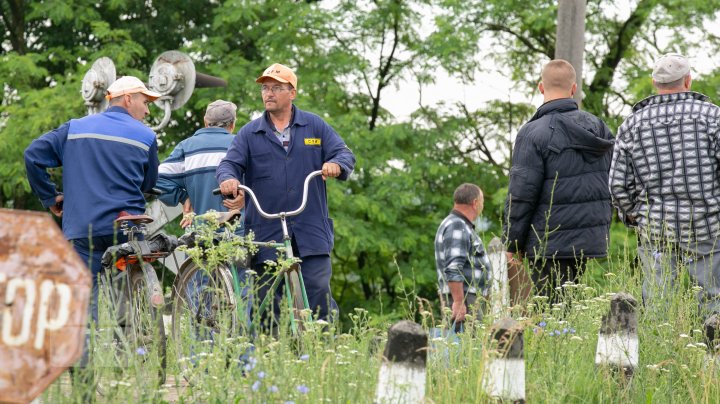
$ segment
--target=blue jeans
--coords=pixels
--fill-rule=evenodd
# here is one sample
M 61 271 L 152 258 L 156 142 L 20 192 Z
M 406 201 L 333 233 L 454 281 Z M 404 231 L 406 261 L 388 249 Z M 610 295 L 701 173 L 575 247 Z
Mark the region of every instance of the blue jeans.
M 104 275 L 104 271 L 102 267 L 101 260 L 102 256 L 108 247 L 126 241 L 127 237 L 121 234 L 114 236 L 112 235 L 70 240 L 75 250 L 81 258 L 87 264 L 92 276 L 92 289 L 91 300 L 88 309 L 88 314 L 94 327 L 98 325 L 98 298 L 99 292 L 98 283 L 99 277 Z M 89 343 L 89 333 L 87 333 L 82 356 L 79 363 L 80 367 L 85 367 L 89 360 L 89 355 L 88 351 Z

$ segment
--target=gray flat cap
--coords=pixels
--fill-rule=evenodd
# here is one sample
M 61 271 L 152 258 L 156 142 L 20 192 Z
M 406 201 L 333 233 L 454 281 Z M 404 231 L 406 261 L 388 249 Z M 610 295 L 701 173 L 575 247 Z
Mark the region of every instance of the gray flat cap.
M 689 60 L 683 55 L 673 53 L 669 53 L 662 56 L 656 60 L 652 74 L 653 79 L 658 83 L 670 83 L 678 80 L 684 77 L 690 70 Z
M 216 100 L 208 105 L 204 118 L 209 126 L 226 126 L 235 121 L 236 117 L 237 106 L 231 102 L 223 100 Z

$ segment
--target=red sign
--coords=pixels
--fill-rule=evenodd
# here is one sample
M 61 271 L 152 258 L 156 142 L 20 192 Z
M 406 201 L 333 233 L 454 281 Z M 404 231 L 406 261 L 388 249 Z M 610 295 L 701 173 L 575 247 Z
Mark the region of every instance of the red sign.
M 66 240 L 58 227 L 47 213 L 0 209 L 0 402 L 30 402 L 81 356 L 86 330 L 87 311 L 91 290 L 91 275 L 85 264 Z

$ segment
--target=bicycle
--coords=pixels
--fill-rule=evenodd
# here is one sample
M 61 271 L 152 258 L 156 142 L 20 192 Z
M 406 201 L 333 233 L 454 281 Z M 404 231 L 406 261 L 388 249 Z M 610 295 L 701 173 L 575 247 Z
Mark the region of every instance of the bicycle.
M 103 267 L 107 270 L 100 280 L 101 288 L 106 293 L 119 329 L 114 333 L 126 346 L 130 353 L 140 355 L 145 363 L 149 362 L 158 365 L 158 376 L 157 385 L 164 384 L 166 377 L 166 336 L 162 312 L 164 301 L 162 285 L 151 262 L 169 256 L 178 244 L 176 237 L 160 233 L 146 240 L 147 230 L 146 225 L 153 221 L 152 217 L 145 215 L 128 215 L 123 212 L 115 221 L 122 233 L 127 236 L 128 241 L 108 248 L 103 256 Z
M 180 365 L 183 370 L 195 365 L 195 358 L 204 356 L 201 346 L 203 339 L 211 349 L 216 336 L 232 337 L 239 331 L 240 318 L 244 317 L 242 301 L 244 297 L 237 264 L 225 262 L 209 271 L 196 261 L 188 258 L 181 266 L 173 286 L 172 336 L 175 343 Z M 287 225 L 287 218 L 299 215 L 306 207 L 310 180 L 322 174 L 322 170 L 318 170 L 311 173 L 305 178 L 301 205 L 291 212 L 267 213 L 263 211 L 253 191 L 244 185 L 239 185 L 237 189 L 245 191 L 255 205 L 260 215 L 267 219 L 280 219 L 283 236 L 282 242 L 266 242 L 250 241 L 253 246 L 274 248 L 283 252 L 287 265 L 279 265 L 280 269 L 274 276 L 272 284 L 255 312 L 255 316 L 262 316 L 270 304 L 280 283 L 284 281 L 285 289 L 285 300 L 290 311 L 290 328 L 293 336 L 298 337 L 304 331 L 306 321 L 313 321 L 298 259 L 294 256 Z M 255 322 L 251 321 L 246 331 L 251 335 L 255 332 Z M 188 336 L 192 341 L 188 344 L 182 339 Z M 231 217 L 223 216 L 220 221 L 228 221 Z M 219 194 L 219 189 L 214 189 L 213 194 Z

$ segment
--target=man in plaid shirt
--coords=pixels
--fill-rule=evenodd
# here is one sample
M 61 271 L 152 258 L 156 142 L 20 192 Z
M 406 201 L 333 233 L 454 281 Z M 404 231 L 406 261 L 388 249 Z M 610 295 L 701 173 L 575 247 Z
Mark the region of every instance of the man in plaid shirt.
M 474 315 L 481 320 L 485 306 L 482 300 L 489 284 L 490 263 L 481 240 L 475 231 L 474 222 L 483 210 L 484 201 L 482 192 L 477 185 L 467 183 L 459 186 L 454 193 L 454 205 L 453 209 L 440 225 L 437 231 L 435 239 L 435 256 L 442 307 L 450 306 L 452 310 L 452 320 L 462 324 L 469 308 L 475 308 Z
M 673 287 L 679 266 L 686 266 L 691 277 L 702 289 L 698 294 L 701 311 L 706 315 L 720 311 L 718 279 L 720 275 L 720 249 L 717 245 L 717 238 L 720 233 L 720 141 L 719 136 L 720 108 L 709 102 L 705 95 L 690 91 L 691 79 L 689 62 L 683 55 L 667 54 L 656 61 L 652 76 L 658 94 L 647 98 L 635 105 L 632 113 L 619 128 L 610 171 L 610 188 L 614 204 L 625 224 L 639 227 L 638 253 L 643 269 L 643 299 L 648 308 L 657 309 L 668 303 L 667 295 Z

